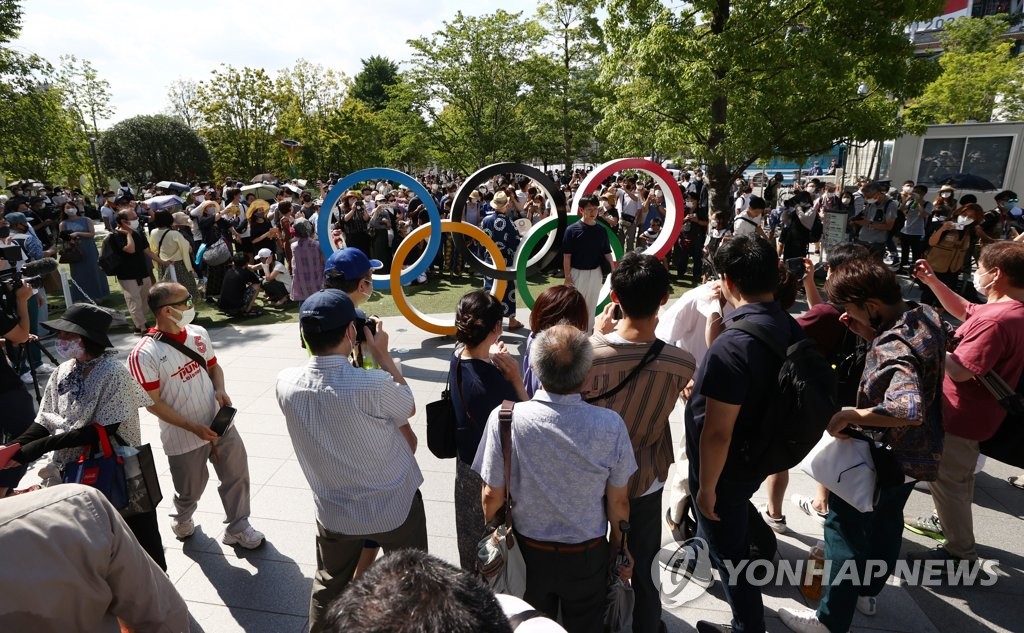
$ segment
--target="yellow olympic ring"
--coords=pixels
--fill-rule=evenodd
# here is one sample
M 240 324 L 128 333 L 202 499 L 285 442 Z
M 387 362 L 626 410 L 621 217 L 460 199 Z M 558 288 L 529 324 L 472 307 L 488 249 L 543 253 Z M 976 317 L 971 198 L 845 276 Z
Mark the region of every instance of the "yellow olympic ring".
M 434 334 L 452 336 L 457 332 L 453 322 L 443 322 L 427 317 L 409 303 L 400 281 L 404 261 L 414 247 L 429 236 L 431 225 L 427 224 L 415 229 L 401 242 L 393 257 L 390 274 L 390 279 L 393 299 L 399 312 L 418 328 Z M 476 240 L 486 248 L 498 270 L 506 270 L 507 266 L 501 251 L 497 245 L 483 230 L 472 224 L 441 220 L 441 232 L 458 233 Z M 508 284 L 506 280 L 496 279 L 492 288 L 491 293 L 499 299 L 504 297 Z

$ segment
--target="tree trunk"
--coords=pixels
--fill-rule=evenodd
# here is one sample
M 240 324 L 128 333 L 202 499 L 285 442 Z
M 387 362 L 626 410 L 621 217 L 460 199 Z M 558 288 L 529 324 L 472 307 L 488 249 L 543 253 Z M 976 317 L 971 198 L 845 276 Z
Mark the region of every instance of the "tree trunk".
M 728 216 L 731 211 L 728 204 L 728 196 L 732 180 L 732 174 L 722 147 L 724 142 L 727 119 L 728 101 L 726 94 L 720 93 L 711 103 L 711 127 L 708 141 L 709 158 L 708 162 L 709 192 L 709 212 L 723 211 Z M 715 36 L 723 33 L 730 14 L 730 0 L 719 0 L 712 12 L 711 31 Z M 716 81 L 720 86 L 726 75 L 726 68 L 717 67 L 713 70 Z

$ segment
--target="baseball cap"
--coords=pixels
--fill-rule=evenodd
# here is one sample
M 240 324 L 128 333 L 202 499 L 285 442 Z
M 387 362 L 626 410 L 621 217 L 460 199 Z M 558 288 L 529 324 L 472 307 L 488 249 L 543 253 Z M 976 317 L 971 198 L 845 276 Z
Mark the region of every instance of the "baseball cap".
M 337 251 L 328 258 L 325 267 L 325 275 L 338 275 L 347 280 L 354 280 L 363 277 L 368 271 L 381 269 L 384 265 L 380 260 L 370 259 L 359 249 L 354 247 L 346 247 Z
M 268 248 L 261 248 L 257 253 L 256 257 L 259 259 L 263 259 L 268 258 L 273 256 L 273 252 Z
M 352 301 L 345 292 L 335 289 L 324 289 L 308 297 L 301 305 L 299 315 L 302 330 L 313 332 L 321 332 L 335 329 L 346 326 L 356 318 L 356 310 Z
M 27 217 L 24 213 L 18 212 L 9 213 L 4 216 L 7 221 L 9 225 L 26 224 L 27 222 Z
M 380 202 L 386 200 L 386 196 L 382 194 L 377 194 L 375 197 L 375 202 Z

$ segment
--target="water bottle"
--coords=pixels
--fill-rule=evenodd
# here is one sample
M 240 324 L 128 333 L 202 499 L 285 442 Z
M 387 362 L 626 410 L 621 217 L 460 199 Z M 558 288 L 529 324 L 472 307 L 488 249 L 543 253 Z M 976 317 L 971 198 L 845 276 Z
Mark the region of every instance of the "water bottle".
M 819 601 L 823 594 L 823 588 L 825 565 L 825 545 L 823 541 L 818 541 L 811 549 L 809 553 L 803 579 L 800 588 L 801 593 L 810 600 Z

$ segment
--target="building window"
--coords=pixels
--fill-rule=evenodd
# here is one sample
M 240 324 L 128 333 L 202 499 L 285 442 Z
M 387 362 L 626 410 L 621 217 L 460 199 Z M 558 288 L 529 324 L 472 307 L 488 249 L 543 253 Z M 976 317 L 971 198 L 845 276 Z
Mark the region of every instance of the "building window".
M 930 187 L 938 186 L 943 179 L 957 173 L 966 173 L 987 179 L 997 188 L 1002 188 L 1013 141 L 1013 136 L 993 136 L 989 137 L 968 137 L 923 139 L 922 149 L 916 182 Z

